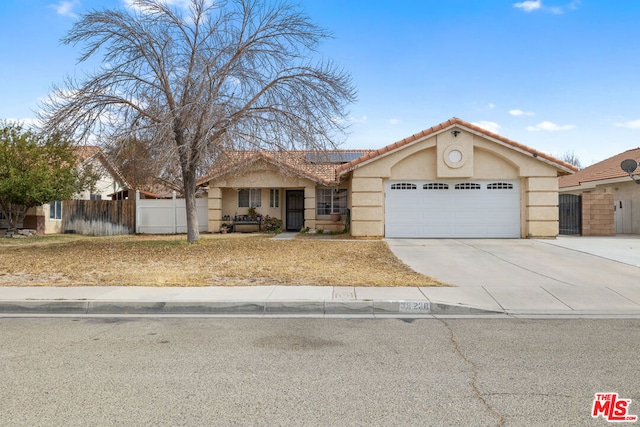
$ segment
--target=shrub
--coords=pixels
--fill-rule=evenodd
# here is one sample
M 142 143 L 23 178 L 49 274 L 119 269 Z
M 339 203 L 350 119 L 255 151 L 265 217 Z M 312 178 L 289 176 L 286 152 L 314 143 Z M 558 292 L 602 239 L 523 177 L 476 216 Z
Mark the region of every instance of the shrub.
M 273 232 L 277 234 L 281 233 L 283 224 L 282 220 L 274 217 L 267 216 L 263 220 L 262 229 L 266 232 Z

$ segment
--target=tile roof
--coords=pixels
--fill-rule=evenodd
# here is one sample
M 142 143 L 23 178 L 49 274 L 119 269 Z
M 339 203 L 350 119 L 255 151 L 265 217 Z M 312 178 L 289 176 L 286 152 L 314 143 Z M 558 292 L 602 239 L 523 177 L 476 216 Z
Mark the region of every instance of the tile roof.
M 115 163 L 108 157 L 100 147 L 96 146 L 76 146 L 75 149 L 78 154 L 78 158 L 81 163 L 83 163 L 93 158 L 98 159 L 111 173 L 117 180 L 119 180 L 123 187 L 131 188 L 131 186 Z
M 83 162 L 92 157 L 102 152 L 102 148 L 95 146 L 75 146 L 75 150 L 78 155 L 78 159 Z
M 232 172 L 239 171 L 260 160 L 273 164 L 292 173 L 311 180 L 319 184 L 326 185 L 334 184 L 338 182 L 338 177 L 336 173 L 336 164 L 328 162 L 326 163 L 308 162 L 306 154 L 315 153 L 319 151 L 303 150 L 278 151 L 272 150 L 255 151 L 249 150 L 247 151 L 235 151 L 227 153 L 225 157 L 221 159 L 218 165 L 214 164 L 210 172 L 206 175 L 198 180 L 198 185 L 205 183 L 212 179 L 217 178 Z M 358 153 L 368 153 L 373 150 L 330 150 L 339 154 Z
M 314 163 L 307 161 L 307 153 L 317 153 L 317 151 L 300 150 L 282 151 L 236 151 L 228 153 L 218 164 L 214 163 L 211 171 L 197 181 L 197 185 L 202 185 L 211 180 L 247 167 L 257 161 L 262 160 L 323 185 L 330 185 L 339 182 L 341 176 L 356 168 L 364 163 L 413 143 L 423 138 L 440 132 L 455 126 L 465 128 L 475 133 L 480 134 L 513 148 L 530 154 L 539 159 L 556 167 L 562 174 L 571 174 L 579 169 L 568 163 L 486 130 L 457 118 L 453 118 L 447 121 L 377 150 L 330 150 L 336 153 L 362 153 L 363 155 L 353 160 L 341 164 L 329 163 Z
M 578 170 L 575 166 L 529 147 L 488 131 L 480 127 L 455 117 L 451 119 L 415 134 L 382 148 L 371 152 L 363 156 L 348 163 L 339 166 L 336 171 L 340 175 L 354 169 L 359 165 L 377 157 L 417 141 L 428 136 L 433 135 L 452 127 L 463 127 L 467 129 L 503 143 L 506 145 L 531 154 L 536 157 L 547 161 L 557 167 L 566 174 L 571 173 Z
M 622 170 L 620 166 L 621 162 L 626 159 L 633 159 L 640 162 L 640 148 L 631 149 L 578 171 L 575 175 L 564 176 L 559 179 L 559 188 L 575 187 L 585 183 L 618 178 L 626 178 L 630 180 L 627 173 Z

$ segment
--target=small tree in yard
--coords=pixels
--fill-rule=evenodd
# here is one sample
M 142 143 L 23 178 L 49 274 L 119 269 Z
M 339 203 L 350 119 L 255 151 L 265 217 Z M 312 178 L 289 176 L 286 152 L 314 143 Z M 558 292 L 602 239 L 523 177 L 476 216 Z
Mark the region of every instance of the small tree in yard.
M 77 152 L 67 139 L 57 135 L 46 137 L 39 136 L 17 124 L 8 123 L 0 123 L 0 210 L 9 224 L 10 230 L 15 230 L 23 219 L 28 209 L 48 203 L 52 201 L 70 199 L 73 194 L 93 186 L 95 179 L 93 171 L 89 168 L 77 168 Z
M 85 46 L 80 62 L 102 53 L 104 66 L 81 82 L 69 79 L 64 87 L 57 88 L 44 106 L 44 131 L 68 130 L 83 138 L 97 134 L 110 141 L 126 141 L 133 136 L 161 148 L 163 168 L 173 174 L 178 173 L 186 201 L 188 242 L 199 238 L 195 199 L 197 178 L 214 161 L 223 161 L 229 151 L 244 149 L 318 149 L 335 148 L 344 134 L 347 121 L 344 107 L 355 99 L 355 92 L 349 75 L 328 61 L 312 63 L 318 44 L 330 34 L 312 23 L 309 18 L 284 0 L 188 0 L 188 9 L 172 6 L 164 0 L 131 0 L 129 9 L 90 12 L 77 21 L 63 43 Z

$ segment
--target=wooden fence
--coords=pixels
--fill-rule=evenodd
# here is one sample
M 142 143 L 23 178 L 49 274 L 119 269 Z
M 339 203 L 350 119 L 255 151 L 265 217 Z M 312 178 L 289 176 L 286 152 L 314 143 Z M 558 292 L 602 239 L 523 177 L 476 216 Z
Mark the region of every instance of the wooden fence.
M 63 202 L 62 217 L 63 231 L 66 233 L 73 233 L 93 235 L 105 235 L 132 234 L 135 232 L 136 206 L 134 198 L 126 200 L 69 200 Z

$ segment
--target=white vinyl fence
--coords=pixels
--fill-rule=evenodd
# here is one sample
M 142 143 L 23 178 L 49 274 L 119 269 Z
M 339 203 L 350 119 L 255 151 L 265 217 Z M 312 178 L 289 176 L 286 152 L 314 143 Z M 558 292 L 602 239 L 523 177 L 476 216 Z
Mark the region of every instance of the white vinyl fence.
M 140 199 L 139 193 L 136 191 L 136 233 L 149 234 L 175 234 L 187 232 L 186 215 L 186 207 L 184 199 L 177 199 L 174 191 L 173 199 Z M 196 201 L 196 206 L 199 228 L 199 232 L 206 232 L 208 223 L 208 199 L 199 197 Z

